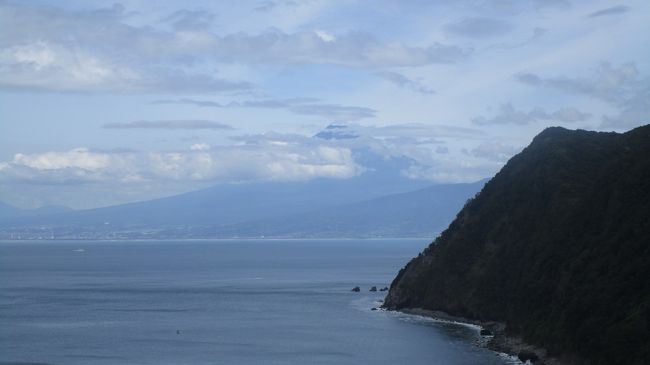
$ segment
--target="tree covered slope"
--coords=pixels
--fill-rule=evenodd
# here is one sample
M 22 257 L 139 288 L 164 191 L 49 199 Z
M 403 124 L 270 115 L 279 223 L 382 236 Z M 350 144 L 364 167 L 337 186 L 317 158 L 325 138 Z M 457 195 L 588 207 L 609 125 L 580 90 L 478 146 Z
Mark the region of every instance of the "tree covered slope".
M 650 359 L 650 126 L 644 126 L 623 134 L 571 131 L 561 128 L 550 128 L 539 134 L 527 148 L 511 159 L 474 199 L 467 203 L 447 229 L 421 254 L 402 269 L 392 284 L 384 306 L 391 309 L 420 308 L 443 311 L 467 318 L 505 322 L 507 334 L 522 336 L 526 341 L 547 348 L 552 355 L 571 356 L 590 364 L 648 364 Z

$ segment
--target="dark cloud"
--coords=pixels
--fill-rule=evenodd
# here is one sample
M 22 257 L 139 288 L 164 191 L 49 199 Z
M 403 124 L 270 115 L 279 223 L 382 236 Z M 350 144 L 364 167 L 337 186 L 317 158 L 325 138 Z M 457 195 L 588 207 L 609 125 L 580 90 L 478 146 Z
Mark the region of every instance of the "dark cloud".
M 216 15 L 208 11 L 202 10 L 188 10 L 185 9 L 174 12 L 167 17 L 162 21 L 172 25 L 173 28 L 177 30 L 203 30 L 209 28 L 212 24 L 216 17 Z
M 441 154 L 448 154 L 449 152 L 449 148 L 444 146 L 438 146 L 435 151 L 436 153 Z
M 278 8 L 283 7 L 293 7 L 301 5 L 299 2 L 291 0 L 277 1 L 272 1 L 263 1 L 258 4 L 255 8 L 256 11 L 265 12 L 271 11 Z
M 202 107 L 219 107 L 217 108 L 226 107 L 222 104 L 217 102 L 204 100 L 200 100 L 184 98 L 178 99 L 165 99 L 155 100 L 150 103 L 153 104 L 185 104 L 197 106 Z
M 436 92 L 434 90 L 424 85 L 419 81 L 410 79 L 402 74 L 395 72 L 385 71 L 375 73 L 375 75 L 396 85 L 402 88 L 405 88 L 419 93 L 426 94 L 433 94 Z
M 604 115 L 601 128 L 621 130 L 625 130 L 650 123 L 650 84 L 648 84 L 638 90 L 630 97 L 618 104 L 619 108 L 619 112 L 614 115 Z
M 289 110 L 293 113 L 303 115 L 309 115 L 325 117 L 337 121 L 354 121 L 367 118 L 373 118 L 376 114 L 376 110 L 370 108 L 353 106 L 345 106 L 334 104 L 304 104 L 300 105 L 295 105 L 290 107 Z
M 587 96 L 601 100 L 618 109 L 618 113 L 614 115 L 607 115 L 603 116 L 602 128 L 627 129 L 646 123 L 650 120 L 650 78 L 640 78 L 640 73 L 634 63 L 626 63 L 616 67 L 607 62 L 602 62 L 590 77 L 568 77 L 564 76 L 554 77 L 544 77 L 529 73 L 520 73 L 515 75 L 515 79 L 530 86 L 554 88 L 569 93 Z
M 538 76 L 534 74 L 530 73 L 518 73 L 514 76 L 516 80 L 525 84 L 531 85 L 535 86 L 543 84 L 543 83 L 542 79 Z
M 592 18 L 606 16 L 617 15 L 628 12 L 631 9 L 627 6 L 623 5 L 617 5 L 619 6 L 615 6 L 599 10 L 589 14 L 588 17 Z
M 212 56 L 223 62 L 239 62 L 253 64 L 267 63 L 274 64 L 332 64 L 353 67 L 400 67 L 455 63 L 465 59 L 469 53 L 458 46 L 435 43 L 425 47 L 415 47 L 400 43 L 385 43 L 366 33 L 355 32 L 325 37 L 317 32 L 305 31 L 294 33 L 287 33 L 277 30 L 270 30 L 257 35 L 242 33 L 231 34 L 224 36 L 215 36 L 215 49 L 219 51 Z
M 218 122 L 206 120 L 155 120 L 151 121 L 142 120 L 136 121 L 121 123 L 112 123 L 104 124 L 101 128 L 110 129 L 158 129 L 179 130 L 183 129 L 194 130 L 200 129 L 223 130 L 229 130 L 233 129 L 231 126 Z
M 277 99 L 250 100 L 242 101 L 233 101 L 226 103 L 221 103 L 213 101 L 184 98 L 174 99 L 161 99 L 152 101 L 151 104 L 184 104 L 202 107 L 229 108 L 288 108 L 293 105 L 307 103 L 312 103 L 320 101 L 316 98 L 301 97 L 297 98 Z
M 481 38 L 501 35 L 510 32 L 513 28 L 510 23 L 502 20 L 492 18 L 480 17 L 475 17 L 471 18 L 464 18 L 454 22 L 446 24 L 444 28 L 447 32 L 461 36 L 476 38 Z
M 319 116 L 339 121 L 354 121 L 366 118 L 373 118 L 376 114 L 376 110 L 367 107 L 349 106 L 335 104 L 315 103 L 319 99 L 311 98 L 297 98 L 256 100 L 234 101 L 227 103 L 220 103 L 211 101 L 188 99 L 170 99 L 153 101 L 154 104 L 186 104 L 204 107 L 229 108 L 256 108 L 285 109 L 294 114 Z
M 534 0 L 533 2 L 534 6 L 538 9 L 544 9 L 548 8 L 553 9 L 558 9 L 562 10 L 570 8 L 571 6 L 570 2 L 566 0 Z
M 525 125 L 540 121 L 551 121 L 571 123 L 574 122 L 584 121 L 590 118 L 592 114 L 581 112 L 575 108 L 569 107 L 562 108 L 553 112 L 548 112 L 541 108 L 535 108 L 527 112 L 515 109 L 510 103 L 505 103 L 500 106 L 496 115 L 490 118 L 480 116 L 472 119 L 472 123 L 479 125 Z
M 345 125 L 329 124 L 325 129 L 314 135 L 314 137 L 327 140 L 334 140 L 355 139 L 360 137 L 356 132 L 352 131 Z
M 512 49 L 525 46 L 534 42 L 543 37 L 547 33 L 547 29 L 537 27 L 533 29 L 532 34 L 528 37 L 524 39 L 516 41 L 511 41 L 495 44 L 488 48 L 505 49 Z
M 536 86 L 550 87 L 571 93 L 589 96 L 611 102 L 621 101 L 630 95 L 631 89 L 638 88 L 640 82 L 647 82 L 639 80 L 639 72 L 635 64 L 631 63 L 622 64 L 618 67 L 613 67 L 609 62 L 601 62 L 590 77 L 568 77 L 564 76 L 554 77 L 544 77 L 531 73 L 520 73 L 515 75 L 516 80 L 529 85 Z

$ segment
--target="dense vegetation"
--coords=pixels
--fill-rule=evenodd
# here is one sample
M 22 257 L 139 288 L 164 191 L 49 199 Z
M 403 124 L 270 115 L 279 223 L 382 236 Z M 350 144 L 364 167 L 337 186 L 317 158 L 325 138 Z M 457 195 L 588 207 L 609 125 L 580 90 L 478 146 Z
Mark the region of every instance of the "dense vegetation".
M 571 131 L 561 128 L 550 128 L 539 134 L 527 148 L 509 161 L 475 198 L 468 202 L 448 228 L 421 254 L 401 270 L 391 287 L 385 306 L 392 309 L 421 308 L 443 311 L 468 318 L 506 322 L 506 333 L 523 337 L 526 341 L 547 348 L 552 355 L 570 356 L 588 364 L 650 364 L 650 126 L 644 126 L 623 134 Z

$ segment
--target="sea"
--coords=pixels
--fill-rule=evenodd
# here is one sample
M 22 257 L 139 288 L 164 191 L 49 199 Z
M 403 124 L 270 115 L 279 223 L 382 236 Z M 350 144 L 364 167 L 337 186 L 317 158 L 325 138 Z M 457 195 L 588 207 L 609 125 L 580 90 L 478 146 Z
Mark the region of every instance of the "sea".
M 51 364 L 358 364 L 462 365 L 521 364 L 515 358 L 496 353 L 478 345 L 482 340 L 476 327 L 440 321 L 378 309 L 386 293 L 368 291 L 373 285 L 379 289 L 388 286 L 399 270 L 430 242 L 421 239 L 347 240 L 267 240 L 72 241 L 0 241 L 0 364 L 40 365 Z M 361 287 L 360 293 L 350 291 L 355 286 Z

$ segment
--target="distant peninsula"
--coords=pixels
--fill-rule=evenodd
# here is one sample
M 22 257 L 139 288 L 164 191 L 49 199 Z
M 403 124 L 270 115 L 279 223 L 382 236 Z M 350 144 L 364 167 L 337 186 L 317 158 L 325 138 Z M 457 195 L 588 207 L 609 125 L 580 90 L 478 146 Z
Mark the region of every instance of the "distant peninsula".
M 516 354 L 526 350 L 525 356 L 537 363 L 556 364 L 650 364 L 650 124 L 621 134 L 549 128 L 537 135 L 529 146 L 512 158 L 475 198 L 468 201 L 447 229 L 428 247 L 402 269 L 392 283 L 384 305 L 388 309 L 436 315 L 460 317 L 472 322 L 484 324 L 496 331 L 491 348 Z

